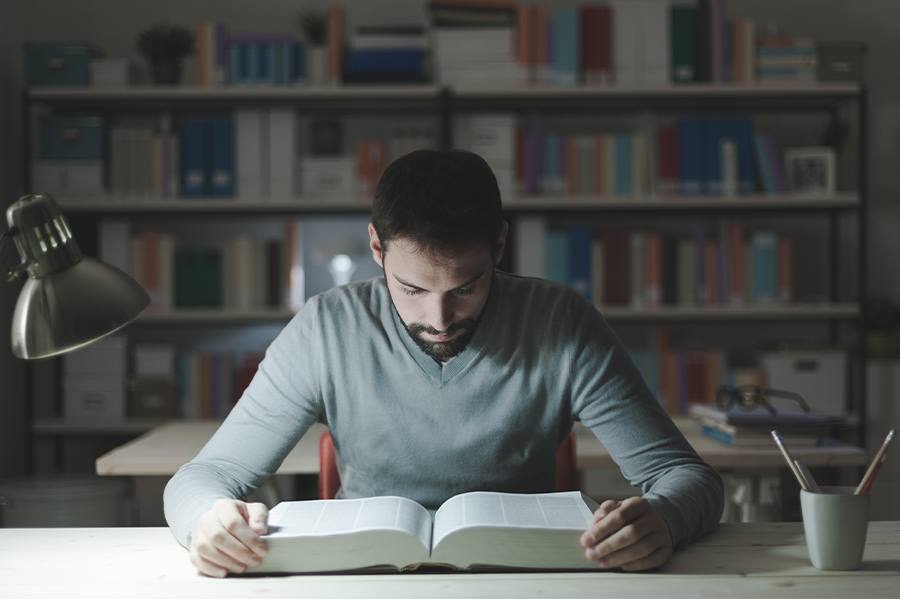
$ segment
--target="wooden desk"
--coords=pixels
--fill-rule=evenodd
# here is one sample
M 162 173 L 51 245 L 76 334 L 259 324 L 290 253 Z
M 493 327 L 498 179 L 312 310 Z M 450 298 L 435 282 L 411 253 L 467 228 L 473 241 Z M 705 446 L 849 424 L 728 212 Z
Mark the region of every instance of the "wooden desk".
M 715 533 L 677 553 L 671 562 L 658 572 L 640 574 L 611 572 L 581 573 L 446 574 L 294 576 L 212 579 L 197 575 L 186 554 L 165 528 L 0 529 L 0 597 L 236 597 L 665 597 L 895 597 L 900 586 L 900 521 L 871 523 L 863 565 L 857 572 L 818 571 L 809 563 L 801 523 L 723 524 Z
M 96 462 L 97 475 L 120 476 L 153 475 L 159 476 L 172 475 L 179 467 L 193 458 L 220 425 L 218 421 L 179 421 L 160 426 L 142 436 L 99 457 Z M 694 422 L 688 419 L 675 419 L 676 423 L 696 450 L 710 465 L 719 470 L 740 469 L 768 469 L 785 467 L 784 459 L 775 446 L 764 449 L 737 449 L 723 445 L 702 435 Z M 279 474 L 318 474 L 318 439 L 325 426 L 316 424 L 311 428 L 284 460 L 278 471 Z M 823 448 L 791 448 L 794 456 L 809 466 L 859 466 L 867 463 L 864 449 L 852 446 Z M 578 435 L 576 444 L 578 469 L 595 469 L 616 467 L 614 463 L 604 447 L 589 430 L 578 424 L 576 430 Z

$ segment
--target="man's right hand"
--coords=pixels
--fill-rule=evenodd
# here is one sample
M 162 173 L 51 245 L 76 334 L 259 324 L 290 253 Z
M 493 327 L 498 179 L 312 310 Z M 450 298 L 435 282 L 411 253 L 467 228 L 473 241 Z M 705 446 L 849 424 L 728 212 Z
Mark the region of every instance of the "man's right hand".
M 200 574 L 215 577 L 223 577 L 229 573 L 243 573 L 248 566 L 258 566 L 267 551 L 266 543 L 259 537 L 267 532 L 267 523 L 268 511 L 263 503 L 248 503 L 232 499 L 221 499 L 216 501 L 211 509 L 200 516 L 193 528 L 190 545 L 190 560 Z

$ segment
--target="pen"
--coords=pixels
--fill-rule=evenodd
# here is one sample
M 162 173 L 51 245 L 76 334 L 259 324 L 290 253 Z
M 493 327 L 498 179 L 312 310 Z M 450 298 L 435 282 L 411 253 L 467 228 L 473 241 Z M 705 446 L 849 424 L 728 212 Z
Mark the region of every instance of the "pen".
M 803 490 L 810 491 L 809 487 L 806 482 L 803 476 L 794 463 L 794 460 L 783 443 L 779 435 L 776 430 L 771 430 L 771 434 L 775 442 L 785 459 L 789 467 Z
M 891 429 L 886 436 L 882 444 L 866 471 L 862 479 L 854 492 L 855 496 L 868 493 L 880 468 L 881 464 L 886 460 L 886 450 L 894 438 L 895 430 Z

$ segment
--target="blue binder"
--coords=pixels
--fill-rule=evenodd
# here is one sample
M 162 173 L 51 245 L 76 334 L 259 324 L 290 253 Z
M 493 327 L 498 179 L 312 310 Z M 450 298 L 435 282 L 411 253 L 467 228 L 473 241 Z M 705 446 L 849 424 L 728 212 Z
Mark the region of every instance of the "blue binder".
M 207 194 L 207 175 L 208 171 L 206 163 L 207 154 L 206 150 L 208 125 L 206 118 L 195 117 L 183 119 L 181 140 L 181 195 L 188 197 L 201 197 Z
M 306 78 L 306 59 L 305 44 L 298 42 L 293 43 L 292 77 L 292 81 L 297 82 L 305 82 Z
M 724 135 L 729 138 L 735 140 L 737 148 L 738 184 L 738 193 L 743 194 L 751 194 L 755 189 L 753 151 L 753 124 L 749 118 L 724 119 L 721 126 Z
M 681 191 L 682 195 L 698 195 L 702 193 L 703 171 L 702 165 L 705 153 L 703 148 L 704 144 L 702 120 L 696 119 L 681 119 L 678 124 L 680 163 Z
M 234 139 L 233 120 L 229 117 L 211 119 L 210 123 L 211 137 L 210 152 L 210 161 L 211 171 L 209 177 L 209 195 L 220 197 L 224 196 L 229 197 L 235 194 L 234 153 Z
M 568 229 L 569 283 L 573 288 L 587 298 L 591 299 L 591 255 L 592 237 L 590 228 L 583 226 L 574 226 Z

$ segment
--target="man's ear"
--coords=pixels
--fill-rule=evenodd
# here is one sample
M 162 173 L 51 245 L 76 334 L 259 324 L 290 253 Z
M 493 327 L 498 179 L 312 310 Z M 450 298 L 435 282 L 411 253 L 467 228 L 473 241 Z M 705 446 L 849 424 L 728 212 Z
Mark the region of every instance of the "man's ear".
M 383 261 L 383 249 L 377 233 L 372 223 L 368 224 L 368 231 L 370 239 L 370 244 L 369 246 L 372 253 L 373 260 L 383 269 L 384 268 Z
M 508 223 L 503 220 L 500 232 L 493 248 L 494 252 L 495 266 L 501 262 L 505 250 L 508 233 Z

